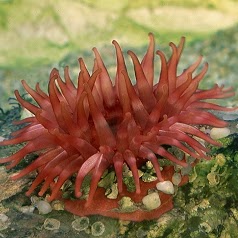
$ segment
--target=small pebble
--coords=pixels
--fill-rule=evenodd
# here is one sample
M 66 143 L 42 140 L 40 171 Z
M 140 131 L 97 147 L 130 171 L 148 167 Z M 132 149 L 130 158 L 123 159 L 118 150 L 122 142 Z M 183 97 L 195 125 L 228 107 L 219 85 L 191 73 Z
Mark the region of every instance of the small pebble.
M 64 210 L 64 203 L 63 202 L 59 200 L 56 200 L 52 202 L 51 205 L 52 209 L 55 210 L 59 210 L 57 211 L 61 210 Z
M 1 213 L 0 216 L 0 231 L 7 229 L 11 223 L 8 216 L 3 213 Z
M 2 213 L 1 215 L 0 213 L 0 220 L 1 222 L 5 222 L 9 219 L 8 216 Z
M 187 175 L 189 175 L 190 174 L 192 170 L 192 166 L 190 165 L 186 166 L 188 167 L 182 167 L 181 170 L 181 174 L 182 176 Z
M 160 191 L 161 191 L 167 194 L 174 194 L 174 187 L 171 181 L 162 181 L 164 182 L 159 182 L 156 184 L 156 188 Z
M 229 113 L 227 114 L 226 114 L 222 116 L 223 120 L 229 121 L 230 120 L 236 120 L 238 117 L 238 115 L 237 114 L 233 114 Z
M 30 198 L 32 205 L 33 205 L 37 204 L 35 203 L 41 200 L 41 198 L 34 195 L 30 197 Z
M 101 222 L 100 221 L 93 223 L 91 227 L 91 234 L 94 236 L 100 236 L 104 233 L 105 229 L 105 225 Z
M 28 214 L 33 213 L 35 209 L 35 207 L 33 206 L 23 206 L 18 209 L 18 210 L 23 213 Z
M 39 214 L 47 214 L 51 212 L 52 210 L 52 208 L 50 204 L 46 201 L 40 200 L 41 201 L 37 201 L 35 204 L 36 208 L 39 210 Z
M 228 136 L 229 134 L 230 136 L 230 129 L 225 127 L 226 128 L 212 128 L 210 132 L 210 137 L 215 140 L 223 138 Z
M 179 173 L 174 173 L 172 177 L 172 183 L 177 186 L 178 185 L 179 185 L 182 179 L 181 174 Z
M 60 221 L 56 219 L 52 218 L 48 218 L 44 221 L 44 225 L 43 225 L 46 230 L 58 230 L 60 227 Z
M 78 231 L 82 231 L 87 229 L 89 226 L 89 218 L 87 217 L 79 217 L 81 218 L 76 218 L 71 224 L 73 228 L 74 229 Z
M 147 195 L 144 197 L 143 197 L 142 201 L 143 205 L 147 208 L 145 209 L 152 210 L 153 210 L 157 208 L 161 205 L 161 201 L 158 193 L 156 192 L 152 192 L 154 193 L 151 193 Z

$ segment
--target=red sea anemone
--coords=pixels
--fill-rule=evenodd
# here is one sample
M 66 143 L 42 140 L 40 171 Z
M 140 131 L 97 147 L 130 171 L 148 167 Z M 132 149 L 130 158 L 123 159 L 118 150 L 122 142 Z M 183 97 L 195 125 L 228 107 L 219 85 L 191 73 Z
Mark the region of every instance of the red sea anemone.
M 161 205 L 151 210 L 147 209 L 141 204 L 142 198 L 151 192 L 155 191 L 156 183 L 170 180 L 176 169 L 190 166 L 188 158 L 192 156 L 195 160 L 203 158 L 208 159 L 205 143 L 220 145 L 199 129 L 198 125 L 206 125 L 216 127 L 223 127 L 227 124 L 213 115 L 207 110 L 231 110 L 203 100 L 231 97 L 234 93 L 231 88 L 225 89 L 216 85 L 212 89 L 202 90 L 197 87 L 208 69 L 207 62 L 198 74 L 194 76 L 194 72 L 201 63 L 202 57 L 186 69 L 181 74 L 177 76 L 177 67 L 183 49 L 185 38 L 181 38 L 179 45 L 169 43 L 173 53 L 167 61 L 163 51 L 155 51 L 161 61 L 161 68 L 158 83 L 154 83 L 154 52 L 155 44 L 153 35 L 149 34 L 150 43 L 147 51 L 141 63 L 133 51 L 127 51 L 133 62 L 136 83 L 133 85 L 129 76 L 122 51 L 116 40 L 112 42 L 116 49 L 117 67 L 115 78 L 115 84 L 113 84 L 102 59 L 96 48 L 93 48 L 95 58 L 93 72 L 89 73 L 82 58 L 79 59 L 80 70 L 76 87 L 71 80 L 67 66 L 64 71 L 65 82 L 60 76 L 58 70 L 53 69 L 50 75 L 48 93 L 43 92 L 37 83 L 35 90 L 29 87 L 25 81 L 21 81 L 24 88 L 38 104 L 37 106 L 25 100 L 15 91 L 16 98 L 23 107 L 31 112 L 34 116 L 21 120 L 20 124 L 26 123 L 25 127 L 12 134 L 13 138 L 2 142 L 1 145 L 11 145 L 25 142 L 24 147 L 11 156 L 1 159 L 0 163 L 9 163 L 7 167 L 12 168 L 18 164 L 25 156 L 36 151 L 40 156 L 12 178 L 18 179 L 36 170 L 37 175 L 26 195 L 29 195 L 42 183 L 39 193 L 40 197 L 50 189 L 49 201 L 59 198 L 63 193 L 62 187 L 66 181 L 70 181 L 74 189 L 74 196 L 65 200 L 65 209 L 79 215 L 99 214 L 129 220 L 139 220 L 156 218 L 172 208 L 172 196 L 159 191 Z M 115 171 L 115 177 L 118 193 L 116 198 L 110 199 L 105 196 L 105 189 L 97 185 L 104 175 L 106 171 Z M 140 178 L 139 169 L 143 167 L 148 160 L 151 164 L 157 180 L 150 182 L 145 182 Z M 130 193 L 124 182 L 125 166 L 134 180 L 135 191 Z M 121 211 L 119 205 L 123 197 L 129 197 L 134 204 L 131 211 Z M 89 192 L 85 195 L 82 191 L 85 178 L 89 178 L 90 184 Z M 171 146 L 179 149 L 184 154 L 181 158 L 167 149 Z M 180 184 L 186 181 L 185 175 Z

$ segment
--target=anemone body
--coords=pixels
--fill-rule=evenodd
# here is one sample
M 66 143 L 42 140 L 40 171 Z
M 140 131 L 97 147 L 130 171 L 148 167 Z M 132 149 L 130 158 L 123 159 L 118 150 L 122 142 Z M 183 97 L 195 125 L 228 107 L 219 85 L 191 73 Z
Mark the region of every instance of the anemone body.
M 198 74 L 194 75 L 195 70 L 199 67 L 202 57 L 186 69 L 181 74 L 177 76 L 177 67 L 183 48 L 185 39 L 181 38 L 179 45 L 169 43 L 172 50 L 171 57 L 167 60 L 163 52 L 155 50 L 155 44 L 153 35 L 149 34 L 150 41 L 147 52 L 141 62 L 132 51 L 128 51 L 134 66 L 135 82 L 134 86 L 128 74 L 122 50 L 116 41 L 111 42 L 115 45 L 117 65 L 114 85 L 100 55 L 96 48 L 93 48 L 95 58 L 93 72 L 89 73 L 83 59 L 79 59 L 80 70 L 76 87 L 71 80 L 67 66 L 64 71 L 64 81 L 60 76 L 57 69 L 53 69 L 49 78 L 48 94 L 42 91 L 38 83 L 35 89 L 30 88 L 25 81 L 21 81 L 24 88 L 38 104 L 37 106 L 26 101 L 15 91 L 16 97 L 22 107 L 30 111 L 34 115 L 19 122 L 28 124 L 22 129 L 13 133 L 12 138 L 1 143 L 1 145 L 11 145 L 26 142 L 23 148 L 16 153 L 8 157 L 0 159 L 0 163 L 9 163 L 6 167 L 11 168 L 15 166 L 28 154 L 35 152 L 39 153 L 39 157 L 12 178 L 18 179 L 37 169 L 38 174 L 28 190 L 27 195 L 31 194 L 38 186 L 42 184 L 39 194 L 41 197 L 50 187 L 51 193 L 49 198 L 50 202 L 58 197 L 61 186 L 74 175 L 75 187 L 75 197 L 79 199 L 82 195 L 82 184 L 86 175 L 91 174 L 90 190 L 86 201 L 78 201 L 92 213 L 100 213 L 113 216 L 118 216 L 101 212 L 96 206 L 100 199 L 95 198 L 97 194 L 104 202 L 109 204 L 114 202 L 106 198 L 97 185 L 103 174 L 109 168 L 115 170 L 119 195 L 123 194 L 134 198 L 146 193 L 148 189 L 148 184 L 143 183 L 140 179 L 138 168 L 147 161 L 152 162 L 157 178 L 156 182 L 171 178 L 170 172 L 161 172 L 160 159 L 166 159 L 182 167 L 189 166 L 185 159 L 178 158 L 167 150 L 166 146 L 175 146 L 186 155 L 196 159 L 207 158 L 208 149 L 195 138 L 199 138 L 206 142 L 216 146 L 220 144 L 198 129 L 197 125 L 206 125 L 214 127 L 223 127 L 227 125 L 207 110 L 232 110 L 206 101 L 206 99 L 226 98 L 234 95 L 231 88 L 225 89 L 216 85 L 212 88 L 207 90 L 200 90 L 198 87 L 208 68 L 207 62 Z M 135 185 L 135 194 L 126 193 L 123 182 L 123 168 L 126 164 L 131 171 Z M 154 79 L 154 68 L 159 68 L 154 62 L 155 54 L 160 57 L 161 62 L 159 79 Z M 161 212 L 157 212 L 152 218 L 158 217 Z M 143 220 L 139 214 L 137 220 Z M 95 208 L 90 210 L 90 206 Z

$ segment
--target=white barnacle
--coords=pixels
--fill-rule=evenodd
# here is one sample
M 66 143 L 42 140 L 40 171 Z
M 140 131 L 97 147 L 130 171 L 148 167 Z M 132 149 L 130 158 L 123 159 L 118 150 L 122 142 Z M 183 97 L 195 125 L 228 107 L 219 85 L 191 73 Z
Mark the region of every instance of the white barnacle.
M 60 227 L 60 221 L 56 219 L 52 218 L 47 218 L 44 222 L 43 227 L 47 230 L 58 230 Z
M 87 217 L 80 217 L 78 218 L 77 218 L 73 221 L 71 225 L 72 225 L 73 229 L 78 230 L 76 231 L 81 231 L 86 230 L 89 226 L 89 218 Z
M 91 227 L 91 234 L 94 236 L 100 236 L 104 233 L 105 229 L 105 226 L 102 222 L 98 221 L 94 223 L 93 223 Z

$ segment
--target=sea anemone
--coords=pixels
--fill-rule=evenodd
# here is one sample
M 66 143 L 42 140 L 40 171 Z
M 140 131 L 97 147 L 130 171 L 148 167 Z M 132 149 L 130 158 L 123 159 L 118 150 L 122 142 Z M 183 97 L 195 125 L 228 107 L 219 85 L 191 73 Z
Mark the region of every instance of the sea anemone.
M 171 42 L 172 56 L 167 60 L 164 53 L 159 50 L 155 52 L 160 58 L 161 62 L 159 80 L 155 79 L 154 67 L 155 43 L 153 34 L 149 34 L 150 42 L 147 51 L 141 62 L 132 51 L 127 51 L 134 65 L 135 84 L 133 85 L 127 70 L 122 50 L 116 40 L 112 41 L 116 51 L 117 67 L 115 77 L 115 83 L 112 82 L 106 67 L 97 49 L 93 48 L 95 59 L 92 73 L 89 72 L 82 58 L 79 59 L 80 71 L 78 77 L 77 86 L 75 86 L 69 75 L 69 67 L 64 67 L 64 82 L 56 68 L 52 70 L 49 77 L 48 94 L 42 91 L 38 83 L 33 90 L 23 79 L 22 83 L 24 88 L 39 105 L 33 104 L 22 98 L 16 89 L 15 94 L 20 105 L 34 115 L 22 120 L 17 124 L 25 124 L 23 128 L 13 133 L 11 139 L 3 141 L 0 145 L 12 145 L 25 142 L 24 147 L 11 156 L 1 159 L 0 163 L 9 163 L 6 168 L 14 168 L 26 155 L 36 152 L 39 156 L 17 174 L 13 175 L 12 179 L 18 179 L 36 170 L 37 175 L 26 194 L 29 195 L 42 184 L 38 194 L 41 196 L 49 192 L 48 200 L 63 199 L 66 209 L 78 215 L 99 214 L 129 220 L 138 220 L 158 218 L 162 214 L 172 208 L 172 195 L 156 191 L 156 184 L 171 180 L 174 174 L 182 176 L 180 185 L 186 182 L 186 178 L 179 169 L 193 166 L 197 160 L 202 158 L 209 159 L 206 143 L 219 146 L 218 142 L 199 129 L 200 124 L 215 127 L 225 127 L 227 123 L 212 114 L 209 110 L 220 110 L 227 111 L 234 110 L 203 100 L 210 99 L 225 98 L 235 95 L 231 88 L 215 85 L 212 89 L 204 90 L 198 88 L 209 66 L 206 62 L 200 72 L 194 75 L 201 62 L 202 57 L 177 76 L 177 68 L 186 38 L 182 37 L 178 46 Z M 105 194 L 105 189 L 97 185 L 113 170 L 117 194 L 114 199 L 109 199 Z M 161 202 L 151 210 L 145 207 L 142 200 L 152 192 L 154 197 L 159 198 L 155 193 L 159 193 Z M 143 180 L 140 173 L 149 161 L 155 179 L 151 182 Z M 64 193 L 64 187 L 69 181 L 75 193 L 65 200 Z M 130 192 L 124 178 L 129 174 L 135 189 Z M 88 194 L 84 188 L 85 180 L 89 181 Z M 119 210 L 128 206 L 130 210 Z M 133 206 L 126 205 L 125 201 Z

